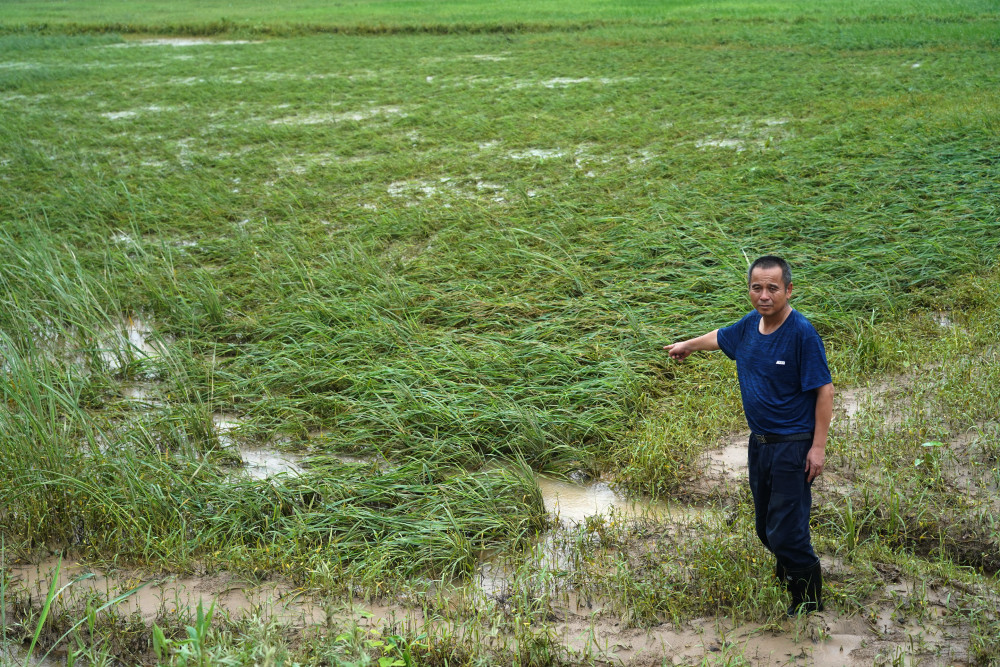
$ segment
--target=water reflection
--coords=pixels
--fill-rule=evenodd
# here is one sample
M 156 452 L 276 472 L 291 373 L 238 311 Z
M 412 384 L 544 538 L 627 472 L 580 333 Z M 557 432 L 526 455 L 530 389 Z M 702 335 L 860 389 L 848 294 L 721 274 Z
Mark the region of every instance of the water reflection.
M 121 326 L 107 333 L 100 342 L 100 357 L 107 368 L 113 371 L 119 370 L 132 360 L 155 358 L 165 353 L 165 345 L 169 342 L 168 338 L 156 336 L 153 330 L 145 321 L 138 317 L 127 316 L 122 319 Z
M 244 470 L 251 478 L 261 480 L 270 478 L 282 474 L 296 476 L 303 474 L 303 469 L 299 464 L 303 456 L 295 454 L 266 449 L 251 449 L 241 448 L 239 452 L 244 464 Z
M 575 570 L 574 560 L 579 554 L 571 538 L 592 516 L 631 520 L 647 519 L 682 526 L 709 519 L 715 515 L 711 507 L 678 504 L 638 497 L 629 497 L 618 491 L 606 481 L 577 482 L 538 475 L 536 481 L 541 492 L 546 511 L 557 516 L 559 526 L 540 535 L 531 543 L 528 559 L 536 567 L 550 572 Z M 486 596 L 503 597 L 511 593 L 517 579 L 516 566 L 512 563 L 486 555 L 480 563 L 475 584 Z M 586 601 L 586 607 L 591 607 L 593 601 Z M 576 594 L 570 591 L 566 594 L 572 597 Z
M 629 497 L 615 490 L 610 483 L 602 481 L 582 483 L 542 476 L 537 476 L 536 481 L 541 491 L 546 511 L 556 515 L 561 523 L 569 525 L 583 523 L 588 517 L 613 514 L 627 518 L 685 518 L 705 511 L 697 508 L 684 507 L 646 498 Z

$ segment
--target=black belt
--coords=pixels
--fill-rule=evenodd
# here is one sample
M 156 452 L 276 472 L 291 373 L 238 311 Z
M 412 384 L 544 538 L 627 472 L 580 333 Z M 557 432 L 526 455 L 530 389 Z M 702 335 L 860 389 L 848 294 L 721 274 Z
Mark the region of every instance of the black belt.
M 813 432 L 806 433 L 790 434 L 766 434 L 752 433 L 751 435 L 761 444 L 770 444 L 788 442 L 804 441 L 813 439 Z

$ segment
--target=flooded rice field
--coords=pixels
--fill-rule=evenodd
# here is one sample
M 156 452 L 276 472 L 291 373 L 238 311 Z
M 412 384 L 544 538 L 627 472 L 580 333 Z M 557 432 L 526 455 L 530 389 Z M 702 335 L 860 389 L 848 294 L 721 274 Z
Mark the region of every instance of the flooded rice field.
M 595 582 L 608 575 L 592 568 L 611 556 L 631 568 L 665 542 L 679 545 L 706 532 L 728 532 L 738 513 L 732 502 L 746 482 L 746 446 L 743 434 L 733 434 L 700 455 L 697 474 L 689 481 L 686 498 L 699 500 L 695 504 L 638 497 L 627 493 L 613 478 L 592 479 L 578 472 L 565 477 L 536 474 L 532 477 L 550 524 L 516 553 L 483 551 L 467 577 L 409 582 L 402 593 L 380 594 L 356 590 L 331 598 L 322 588 L 279 571 L 264 578 L 200 565 L 201 574 L 159 573 L 128 567 L 103 567 L 51 557 L 29 564 L 8 564 L 6 571 L 8 592 L 41 600 L 53 584 L 62 591 L 56 605 L 70 615 L 91 600 L 105 602 L 121 597 L 105 613 L 156 624 L 184 610 L 211 608 L 225 623 L 254 622 L 276 623 L 300 632 L 329 623 L 348 624 L 377 633 L 408 631 L 473 637 L 479 608 L 497 608 L 502 615 L 516 612 L 525 593 L 543 600 L 552 635 L 565 649 L 601 664 L 652 665 L 667 657 L 678 665 L 735 655 L 755 665 L 851 666 L 906 663 L 920 655 L 919 664 L 968 664 L 969 621 L 961 614 L 961 600 L 970 592 L 943 579 L 908 578 L 897 569 L 886 570 L 882 591 L 865 608 L 832 610 L 805 618 L 759 624 L 707 615 L 676 623 L 661 617 L 648 618 L 641 624 L 626 621 L 614 592 Z M 331 461 L 378 476 L 394 470 L 394 463 L 377 456 L 320 452 L 333 442 L 334 435 L 318 429 L 302 440 L 282 438 L 260 441 L 249 417 L 233 412 L 210 413 L 210 428 L 221 448 L 239 457 L 229 478 L 270 482 L 275 487 L 298 480 L 306 482 Z M 123 318 L 120 329 L 99 336 L 98 359 L 114 373 L 132 359 L 156 359 L 168 354 L 172 339 L 159 337 L 144 318 Z M 898 378 L 870 386 L 845 389 L 838 397 L 837 410 L 849 428 L 864 428 L 873 411 L 881 411 L 908 379 Z M 946 458 L 936 468 L 969 491 L 968 496 L 996 500 L 996 486 L 966 466 Z M 125 384 L 122 396 L 150 414 L 165 407 L 164 388 L 154 379 Z M 839 504 L 856 492 L 842 472 L 817 483 L 816 496 Z M 857 573 L 858 563 L 822 556 L 834 594 Z M 955 447 L 977 447 L 975 436 L 962 439 Z M 672 564 L 683 577 L 692 576 L 682 562 Z M 897 407 L 902 421 L 907 410 Z
M 224 562 L 195 561 L 187 572 L 159 572 L 146 566 L 95 564 L 55 556 L 5 565 L 5 590 L 11 600 L 43 600 L 49 590 L 61 590 L 52 612 L 70 618 L 98 603 L 106 618 L 130 618 L 149 627 L 198 609 L 212 609 L 218 623 L 273 623 L 300 634 L 333 624 L 381 634 L 393 632 L 431 633 L 475 640 L 490 613 L 497 633 L 511 619 L 542 613 L 550 635 L 562 650 L 598 664 L 654 665 L 667 658 L 677 665 L 738 657 L 755 665 L 973 664 L 968 651 L 977 630 L 963 603 L 971 596 L 996 600 L 993 593 L 934 574 L 908 574 L 894 566 L 880 565 L 865 605 L 837 605 L 806 618 L 750 622 L 737 616 L 712 616 L 696 606 L 688 619 L 676 620 L 657 609 L 657 596 L 670 596 L 669 587 L 628 594 L 652 597 L 651 609 L 638 618 L 612 582 L 620 571 L 633 581 L 647 580 L 654 571 L 677 587 L 704 576 L 702 549 L 720 549 L 715 540 L 745 539 L 750 533 L 740 499 L 746 480 L 746 437 L 736 432 L 701 450 L 677 500 L 654 499 L 631 493 L 613 476 L 593 478 L 577 471 L 562 477 L 532 473 L 526 483 L 537 491 L 545 526 L 513 549 L 481 548 L 464 572 L 436 578 L 412 578 L 389 589 L 340 582 L 320 563 L 268 572 L 228 570 Z M 321 428 L 298 437 L 263 435 L 252 414 L 204 409 L 192 415 L 207 435 L 206 448 L 174 453 L 172 461 L 195 471 L 223 462 L 218 482 L 238 490 L 240 484 L 265 482 L 277 495 L 310 488 L 325 477 L 351 471 L 344 484 L 379 484 L 382 477 L 396 478 L 401 465 L 379 452 L 346 454 L 332 450 L 338 434 Z M 47 356 L 78 361 L 119 376 L 128 373 L 119 393 L 133 418 L 155 421 L 171 414 L 171 391 L 158 364 L 171 361 L 175 337 L 159 335 L 148 317 L 125 316 L 88 336 L 72 330 L 39 338 Z M 986 422 L 956 438 L 923 429 L 923 440 L 904 464 L 927 470 L 926 484 L 949 485 L 970 508 L 997 506 L 997 478 L 969 463 L 993 443 L 994 427 Z M 934 393 L 915 389 L 916 375 L 900 375 L 840 391 L 836 405 L 843 433 L 866 433 L 877 414 L 891 428 L 907 428 L 916 411 L 936 409 Z M 854 550 L 874 538 L 865 526 L 883 509 L 864 506 L 866 486 L 875 481 L 858 477 L 854 463 L 836 466 L 815 487 L 820 522 L 855 524 L 847 542 Z M 953 534 L 939 527 L 938 543 L 973 566 L 996 568 L 989 534 Z M 834 601 L 855 579 L 873 574 L 827 541 L 822 557 Z M 758 565 L 759 550 L 742 545 L 736 552 L 761 596 L 780 596 L 766 577 L 766 555 Z M 919 548 L 927 548 L 906 524 L 926 532 L 929 515 L 907 515 L 900 497 L 899 530 Z M 705 594 L 726 600 L 726 589 L 707 582 Z M 103 439 L 98 449 L 103 456 L 115 454 Z M 58 653 L 45 664 L 63 664 L 64 654 Z M 6 648 L 11 660 L 19 660 L 18 648 Z M 514 466 L 504 474 L 521 475 Z
M 935 1 L 918 12 L 900 0 L 887 0 L 874 23 L 849 5 L 711 6 L 573 7 L 426 6 L 423 18 L 383 3 L 267 7 L 240 6 L 225 18 L 182 0 L 140 19 L 113 3 L 59 3 L 43 21 L 32 3 L 5 3 L 0 53 L 0 662 L 72 664 L 184 664 L 464 666 L 994 665 L 1000 658 L 1000 492 L 1000 370 L 996 249 L 997 132 L 995 12 Z M 664 344 L 733 321 L 747 310 L 742 276 L 751 257 L 774 252 L 794 260 L 795 302 L 822 335 L 838 392 L 823 474 L 813 485 L 812 537 L 824 569 L 825 612 L 788 619 L 788 595 L 756 533 L 747 484 L 745 421 L 734 367 L 722 354 L 698 354 L 681 366 L 663 355 Z

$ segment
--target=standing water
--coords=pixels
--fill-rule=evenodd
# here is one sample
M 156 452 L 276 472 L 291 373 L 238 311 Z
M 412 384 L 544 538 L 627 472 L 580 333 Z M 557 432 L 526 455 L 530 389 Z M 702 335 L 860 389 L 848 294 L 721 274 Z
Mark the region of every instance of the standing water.
M 601 481 L 590 483 L 579 483 L 542 476 L 537 476 L 536 481 L 541 491 L 546 510 L 556 515 L 561 523 L 568 525 L 583 523 L 588 517 L 613 513 L 619 516 L 630 518 L 652 517 L 659 518 L 674 518 L 689 517 L 702 511 L 695 508 L 674 506 L 665 502 L 648 499 L 627 497 L 615 491 L 609 483 Z

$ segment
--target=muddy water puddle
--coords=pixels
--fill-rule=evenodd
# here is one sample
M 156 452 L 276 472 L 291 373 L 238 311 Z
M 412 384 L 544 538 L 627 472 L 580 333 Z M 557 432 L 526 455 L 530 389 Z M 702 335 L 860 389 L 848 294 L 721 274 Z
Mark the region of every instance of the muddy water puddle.
M 216 413 L 212 415 L 212 425 L 221 444 L 236 451 L 244 464 L 240 470 L 252 479 L 261 480 L 269 479 L 280 475 L 298 476 L 304 473 L 304 468 L 301 464 L 304 457 L 302 454 L 281 451 L 272 447 L 252 447 L 239 443 L 238 433 L 243 423 L 239 416 L 229 413 Z
M 293 625 L 313 624 L 322 620 L 320 609 L 304 600 L 301 591 L 287 584 L 270 582 L 255 585 L 230 573 L 222 572 L 206 576 L 181 576 L 147 577 L 134 573 L 110 573 L 75 562 L 60 563 L 55 559 L 48 559 L 36 565 L 19 565 L 11 567 L 11 591 L 26 590 L 38 599 L 44 600 L 58 568 L 57 590 L 66 587 L 58 598 L 62 607 L 70 608 L 95 596 L 102 601 L 112 600 L 138 588 L 113 607 L 117 613 L 124 615 L 139 614 L 145 622 L 153 622 L 160 616 L 184 610 L 195 610 L 200 603 L 206 611 L 214 602 L 217 609 L 231 618 L 254 616 L 269 618 Z
M 303 457 L 297 454 L 285 453 L 262 449 L 239 448 L 239 452 L 244 464 L 244 470 L 251 478 L 260 480 L 267 479 L 280 475 L 299 476 L 305 471 L 300 464 Z
M 539 487 L 546 511 L 557 520 L 559 526 L 538 536 L 528 550 L 526 557 L 533 567 L 552 572 L 572 571 L 575 567 L 571 560 L 572 549 L 567 542 L 568 536 L 579 527 L 587 527 L 590 520 L 607 521 L 653 520 L 667 522 L 681 526 L 708 520 L 716 516 L 712 508 L 671 503 L 643 498 L 630 497 L 618 491 L 607 481 L 580 482 L 538 475 L 534 478 Z M 518 578 L 517 565 L 484 556 L 477 571 L 474 583 L 488 598 L 504 599 L 516 589 Z M 573 613 L 592 613 L 606 606 L 604 600 L 583 598 L 571 587 L 561 593 L 566 609 Z
M 162 46 L 183 47 L 208 45 L 212 46 L 227 45 L 239 45 L 260 43 L 259 41 L 239 40 L 220 40 L 205 38 L 156 38 L 158 39 L 135 40 L 127 41 L 122 43 L 109 45 L 109 48 L 124 48 L 144 46 Z
M 109 332 L 102 337 L 100 355 L 105 364 L 112 370 L 117 370 L 131 359 L 154 358 L 164 354 L 166 344 L 170 342 L 168 338 L 161 338 L 156 336 L 152 327 L 141 318 L 128 316 L 124 318 L 119 328 Z
M 558 479 L 539 475 L 536 480 L 541 492 L 546 511 L 556 516 L 562 525 L 584 524 L 589 517 L 601 516 L 631 519 L 644 518 L 679 520 L 696 519 L 705 513 L 706 509 L 640 498 L 632 498 L 616 491 L 610 483 L 603 481 L 584 483 Z
M 157 358 L 165 355 L 168 347 L 174 340 L 171 336 L 159 335 L 145 319 L 136 315 L 126 315 L 93 331 L 85 331 L 73 325 L 64 329 L 55 326 L 35 332 L 35 343 L 38 349 L 51 358 L 62 359 L 85 368 L 96 363 L 113 372 L 121 370 L 131 362 Z

